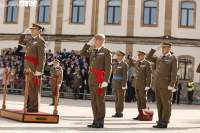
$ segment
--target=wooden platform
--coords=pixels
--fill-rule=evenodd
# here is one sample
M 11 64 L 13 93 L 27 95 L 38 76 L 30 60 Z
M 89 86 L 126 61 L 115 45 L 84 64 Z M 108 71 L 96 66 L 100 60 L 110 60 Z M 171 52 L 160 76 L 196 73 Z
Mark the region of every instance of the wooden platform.
M 24 110 L 5 109 L 7 110 L 0 110 L 0 115 L 1 117 L 10 119 L 23 122 L 32 123 L 58 123 L 59 121 L 59 115 L 54 115 L 42 112 L 34 113 L 28 113 L 24 114 L 23 111 Z

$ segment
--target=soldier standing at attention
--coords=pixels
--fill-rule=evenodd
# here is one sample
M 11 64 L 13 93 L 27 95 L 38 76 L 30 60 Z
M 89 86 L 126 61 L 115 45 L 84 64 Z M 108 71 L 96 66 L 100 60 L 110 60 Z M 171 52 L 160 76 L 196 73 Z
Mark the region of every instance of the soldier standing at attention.
M 150 62 L 149 63 L 146 59 L 145 61 L 145 55 L 146 55 L 144 51 L 138 51 L 138 60 L 128 59 L 128 64 L 133 67 L 135 68 L 135 73 L 134 84 L 135 90 L 137 101 L 138 111 L 139 113 L 137 117 L 132 119 L 137 120 L 142 120 L 142 109 L 146 109 L 147 107 L 147 92 L 150 88 L 151 82 L 151 76 L 152 70 Z
M 117 63 L 113 64 L 113 68 L 112 70 L 113 72 L 112 87 L 113 88 L 115 89 L 115 107 L 116 111 L 115 115 L 111 116 L 114 117 L 123 117 L 124 102 L 126 89 L 127 89 L 128 72 L 128 68 L 127 63 L 125 63 L 124 59 L 125 53 L 121 52 L 123 51 L 118 51 L 117 54 Z
M 60 61 L 57 59 L 56 58 L 53 62 L 53 66 L 51 74 L 51 79 L 50 84 L 51 82 L 52 96 L 52 104 L 50 105 L 53 105 L 57 102 L 59 101 L 59 91 L 62 84 L 63 78 L 63 69 L 60 65 Z
M 25 47 L 24 67 L 24 71 L 30 73 L 30 78 L 33 79 L 29 81 L 28 96 L 28 103 L 27 108 L 29 109 L 26 111 L 31 112 L 38 112 L 39 105 L 38 101 L 39 101 L 41 86 L 41 80 L 43 72 L 46 59 L 45 48 L 46 50 L 45 41 L 41 36 L 41 32 L 45 29 L 43 27 L 37 24 L 33 24 L 31 30 L 31 34 L 26 34 L 27 30 L 26 29 L 25 34 L 22 34 L 19 39 L 19 44 L 21 44 L 21 47 Z
M 88 57 L 90 62 L 89 69 L 89 85 L 91 96 L 91 100 L 92 108 L 94 119 L 92 124 L 90 125 L 88 125 L 88 127 L 93 128 L 102 128 L 104 127 L 105 109 L 105 101 L 106 87 L 107 87 L 111 72 L 111 53 L 108 49 L 104 47 L 105 37 L 105 36 L 101 34 L 97 34 L 90 40 L 88 44 L 85 44 L 83 48 L 80 53 L 83 57 L 84 56 Z
M 156 68 L 154 77 L 155 83 L 155 89 L 157 102 L 158 116 L 159 120 L 157 121 L 157 125 L 153 126 L 153 128 L 167 128 L 171 114 L 171 103 L 172 93 L 174 90 L 177 77 L 177 58 L 173 55 L 171 53 L 171 46 L 172 44 L 167 42 L 163 42 L 160 47 L 155 50 L 153 49 L 149 52 L 146 58 L 148 60 L 155 63 L 156 64 Z M 162 54 L 164 54 L 160 57 L 154 56 L 154 53 L 162 48 Z

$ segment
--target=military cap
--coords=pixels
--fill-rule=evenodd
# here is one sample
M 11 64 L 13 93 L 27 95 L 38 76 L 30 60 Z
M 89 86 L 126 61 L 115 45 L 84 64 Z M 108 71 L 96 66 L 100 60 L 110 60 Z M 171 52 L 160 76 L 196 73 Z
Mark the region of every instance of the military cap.
M 118 55 L 125 56 L 125 53 L 119 50 L 119 52 L 118 50 L 116 54 Z
M 138 52 L 137 50 L 138 54 L 142 54 L 146 55 L 147 54 L 143 51 L 139 50 Z
M 164 46 L 166 46 L 171 47 L 172 45 L 172 43 L 167 42 L 163 42 L 159 45 Z
M 97 39 L 105 40 L 105 35 L 103 34 L 96 34 L 94 37 Z
M 41 26 L 41 25 L 33 23 L 31 28 L 29 29 L 37 29 L 43 31 L 44 31 L 44 27 Z

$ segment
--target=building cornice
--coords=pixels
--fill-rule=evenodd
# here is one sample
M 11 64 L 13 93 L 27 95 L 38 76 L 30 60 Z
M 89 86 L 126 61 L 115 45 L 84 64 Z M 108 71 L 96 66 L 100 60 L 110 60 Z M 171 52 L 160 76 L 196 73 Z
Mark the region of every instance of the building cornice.
M 181 46 L 196 47 L 200 47 L 200 39 L 191 39 L 183 38 L 165 37 L 166 36 L 158 37 L 150 37 L 132 36 L 106 36 L 106 41 L 107 43 L 124 44 L 139 44 L 152 45 L 156 45 L 160 44 L 160 42 L 166 41 L 170 42 L 174 44 L 174 46 Z M 91 35 L 58 35 L 46 34 L 41 35 L 44 37 L 46 41 L 53 41 L 70 42 L 86 42 L 93 36 Z M 0 34 L 0 40 L 3 41 L 3 40 L 5 41 L 18 40 L 19 36 L 19 34 Z

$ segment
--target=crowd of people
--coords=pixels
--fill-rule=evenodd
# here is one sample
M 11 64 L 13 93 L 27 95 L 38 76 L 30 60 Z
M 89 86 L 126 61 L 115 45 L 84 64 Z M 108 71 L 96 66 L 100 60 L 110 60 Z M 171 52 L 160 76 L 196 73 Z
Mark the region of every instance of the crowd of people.
M 61 61 L 61 65 L 63 69 L 63 83 L 61 87 L 61 92 L 65 92 L 67 89 L 71 89 L 75 99 L 82 98 L 81 94 L 85 93 L 89 94 L 88 79 L 88 60 L 75 53 L 75 51 L 67 52 L 65 48 L 64 50 L 56 53 L 52 53 L 52 51 L 48 50 L 46 54 L 47 58 L 47 59 L 44 71 L 43 82 L 43 86 L 46 90 L 51 91 L 50 81 L 51 73 L 52 68 L 50 63 L 56 58 L 60 60 Z M 22 89 L 24 86 L 23 62 L 23 57 L 15 53 L 16 49 L 17 48 L 7 48 L 9 49 L 4 49 L 1 51 L 0 60 L 0 81 L 4 80 L 3 79 L 3 67 L 8 66 L 10 70 L 9 82 L 9 86 L 12 93 L 12 89 Z M 129 68 L 128 72 L 128 76 L 127 89 L 125 100 L 127 102 L 131 102 L 136 101 L 135 93 L 134 90 L 132 82 L 133 82 L 134 76 L 134 70 L 133 68 Z M 148 100 L 151 102 L 155 102 L 155 93 L 152 88 L 148 92 Z M 113 95 L 113 90 L 111 84 L 108 85 L 107 94 L 109 95 Z M 180 92 L 179 90 L 178 101 L 177 103 L 179 103 Z M 191 95 L 189 98 L 190 102 L 191 100 Z M 175 100 L 173 100 L 173 103 L 175 103 Z
M 63 68 L 63 83 L 61 89 L 61 91 L 66 91 L 66 88 L 73 88 L 75 93 L 79 93 L 84 91 L 88 92 L 88 80 L 87 82 L 88 76 L 88 61 L 84 58 L 81 57 L 73 51 L 69 52 L 67 52 L 65 48 L 64 50 L 53 54 L 51 50 L 48 50 L 46 54 L 46 58 L 47 58 L 46 64 L 44 70 L 43 86 L 50 89 L 50 82 L 52 66 L 51 63 L 55 58 L 60 60 Z M 7 48 L 9 49 L 4 49 L 1 51 L 0 62 L 0 79 L 2 82 L 3 78 L 3 70 L 6 65 L 10 70 L 9 83 L 8 87 L 9 85 L 12 89 L 16 88 L 18 89 L 23 88 L 23 85 L 21 86 L 18 85 L 23 84 L 25 83 L 20 83 L 22 82 L 24 78 L 23 69 L 23 56 L 19 56 L 19 54 L 16 54 L 16 48 Z M 17 81 L 22 81 L 20 82 L 19 82 Z

